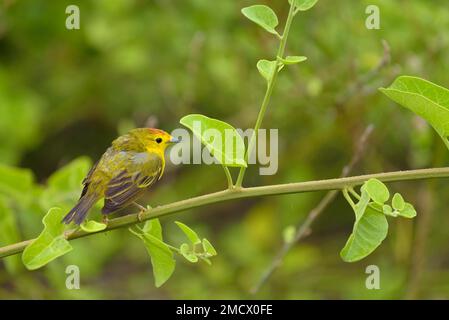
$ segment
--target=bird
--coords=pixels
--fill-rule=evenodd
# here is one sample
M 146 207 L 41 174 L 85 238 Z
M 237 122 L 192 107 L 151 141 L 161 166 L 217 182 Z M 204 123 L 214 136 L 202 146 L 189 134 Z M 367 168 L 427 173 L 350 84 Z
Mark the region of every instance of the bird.
M 131 204 L 138 206 L 141 210 L 138 217 L 140 221 L 144 208 L 135 202 L 144 192 L 163 176 L 165 165 L 165 151 L 168 146 L 180 141 L 163 130 L 152 128 L 136 128 L 117 138 L 90 170 L 82 182 L 83 188 L 78 202 L 61 221 L 66 224 L 74 223 L 78 225 L 82 224 L 92 206 L 96 204 L 100 199 L 104 198 L 104 205 L 101 211 L 104 221 L 108 221 L 108 215 L 121 209 Z

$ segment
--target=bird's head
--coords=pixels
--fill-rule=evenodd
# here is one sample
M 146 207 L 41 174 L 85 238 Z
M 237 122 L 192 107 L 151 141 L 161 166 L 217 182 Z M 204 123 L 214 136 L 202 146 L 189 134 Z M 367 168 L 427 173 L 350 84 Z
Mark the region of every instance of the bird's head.
M 144 136 L 145 142 L 149 151 L 153 151 L 163 153 L 168 146 L 179 141 L 178 139 L 173 137 L 165 131 L 159 129 L 151 128 L 146 128 L 145 137 Z

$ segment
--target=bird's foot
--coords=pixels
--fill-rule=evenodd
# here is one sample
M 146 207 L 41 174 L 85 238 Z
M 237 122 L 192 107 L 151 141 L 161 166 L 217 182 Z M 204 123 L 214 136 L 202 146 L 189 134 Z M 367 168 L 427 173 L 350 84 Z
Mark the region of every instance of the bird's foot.
M 103 215 L 102 220 L 103 223 L 107 225 L 108 225 L 109 221 L 109 219 L 107 215 Z
M 140 211 L 144 211 L 148 209 L 144 207 L 143 206 L 136 202 L 133 202 L 133 203 Z
M 137 216 L 138 221 L 141 222 L 144 220 L 144 214 L 146 211 L 146 209 L 144 209 L 140 211 Z
M 146 208 L 139 204 L 135 202 L 133 202 L 134 205 L 140 209 L 140 210 L 137 216 L 138 221 L 141 222 L 144 220 L 144 216 L 145 212 L 151 209 L 151 206 L 148 205 Z

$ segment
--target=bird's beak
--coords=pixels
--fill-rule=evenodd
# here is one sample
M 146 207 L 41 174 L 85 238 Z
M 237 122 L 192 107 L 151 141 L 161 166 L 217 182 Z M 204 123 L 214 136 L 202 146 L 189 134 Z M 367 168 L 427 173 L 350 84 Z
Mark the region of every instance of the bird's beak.
M 179 143 L 181 140 L 177 138 L 173 137 L 171 137 L 169 141 L 171 143 Z

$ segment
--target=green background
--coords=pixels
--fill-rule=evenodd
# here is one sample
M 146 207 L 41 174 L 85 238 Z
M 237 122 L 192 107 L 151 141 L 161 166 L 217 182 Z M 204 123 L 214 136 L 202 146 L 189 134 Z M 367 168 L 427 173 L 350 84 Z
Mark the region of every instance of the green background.
M 133 127 L 154 126 L 169 131 L 179 127 L 179 119 L 189 113 L 199 113 L 226 121 L 238 128 L 253 127 L 266 85 L 256 70 L 257 59 L 273 59 L 277 46 L 276 39 L 242 16 L 240 8 L 257 3 L 252 1 L 168 0 L 146 1 L 138 0 L 96 1 L 2 0 L 0 4 L 0 164 L 31 169 L 34 183 L 15 196 L 0 188 L 1 201 L 14 213 L 15 238 L 25 240 L 36 236 L 42 228 L 40 220 L 50 207 L 57 205 L 70 210 L 81 190 L 80 182 L 89 162 L 98 159 L 115 137 Z M 449 268 L 447 195 L 449 190 L 444 180 L 389 184 L 391 191 L 400 191 L 418 210 L 417 220 L 390 219 L 389 236 L 373 254 L 360 262 L 349 264 L 340 260 L 339 253 L 351 231 L 354 215 L 340 195 L 315 223 L 311 234 L 290 252 L 282 266 L 254 297 L 249 292 L 282 246 L 282 231 L 288 226 L 300 223 L 323 196 L 323 192 L 235 201 L 183 212 L 162 219 L 166 241 L 177 245 L 185 239 L 172 221 L 182 220 L 213 243 L 219 255 L 213 259 L 213 265 L 193 264 L 179 258 L 173 277 L 159 289 L 154 288 L 150 262 L 143 245 L 125 229 L 73 241 L 74 250 L 40 270 L 29 272 L 13 257 L 0 266 L 0 299 L 121 298 L 125 299 L 264 298 L 282 299 L 329 298 L 449 298 Z M 287 46 L 287 54 L 308 56 L 307 62 L 285 68 L 280 75 L 262 127 L 279 129 L 279 170 L 274 176 L 259 176 L 257 166 L 250 166 L 245 179 L 246 186 L 315 180 L 336 177 L 352 156 L 357 138 L 369 123 L 375 126 L 365 154 L 353 174 L 443 166 L 449 162 L 448 151 L 433 130 L 421 119 L 392 102 L 377 90 L 401 74 L 420 76 L 445 87 L 449 86 L 447 67 L 449 52 L 449 14 L 446 1 L 322 1 L 311 10 L 297 15 L 294 21 Z M 159 205 L 224 188 L 227 182 L 220 166 L 192 165 L 175 166 L 168 163 L 165 176 L 142 202 Z M 81 155 L 80 173 L 66 185 L 47 187 L 47 179 L 57 170 Z M 68 4 L 78 4 L 81 14 L 81 30 L 67 30 L 65 9 Z M 79 265 L 81 273 L 81 290 L 67 290 L 65 268 L 72 264 Z M 380 7 L 380 30 L 365 29 L 365 9 L 370 3 Z M 373 264 L 380 267 L 381 290 L 367 290 L 365 268 Z M 288 12 L 287 0 L 260 2 L 270 5 L 277 13 L 282 24 Z M 383 55 L 382 38 L 391 46 L 391 64 L 373 72 Z M 0 245 L 7 245 L 9 237 L 2 235 Z

